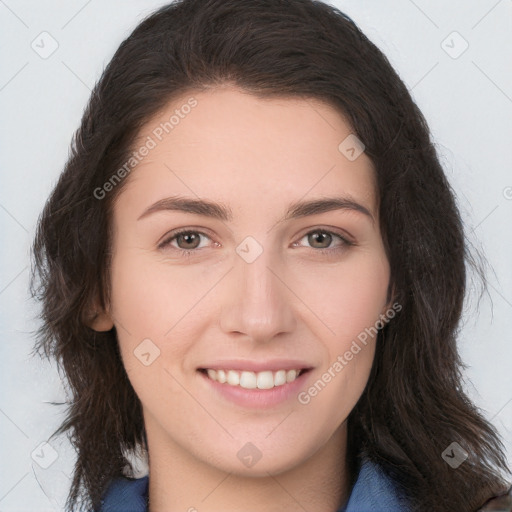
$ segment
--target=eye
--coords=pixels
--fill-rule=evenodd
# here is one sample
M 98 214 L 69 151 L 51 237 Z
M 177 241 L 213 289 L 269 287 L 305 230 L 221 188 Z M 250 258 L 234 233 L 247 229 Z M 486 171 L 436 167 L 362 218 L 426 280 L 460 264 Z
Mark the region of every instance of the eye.
M 159 249 L 164 249 L 168 247 L 171 247 L 179 252 L 182 256 L 190 256 L 193 252 L 197 252 L 200 248 L 201 236 L 210 239 L 210 237 L 203 232 L 187 229 L 176 231 L 173 232 L 161 242 L 158 246 Z M 176 242 L 177 246 L 173 245 L 173 242 Z
M 312 248 L 322 253 L 336 253 L 345 250 L 350 246 L 356 245 L 348 239 L 340 234 L 324 229 L 315 229 L 305 234 L 301 239 L 302 240 L 306 239 L 308 243 L 312 246 Z M 334 247 L 330 247 L 336 238 L 340 242 Z M 297 246 L 297 242 L 292 245 Z
M 170 233 L 158 246 L 158 248 L 164 250 L 170 247 L 181 255 L 187 257 L 205 247 L 200 247 L 201 241 L 201 237 L 211 240 L 208 235 L 200 231 L 188 229 L 183 229 Z M 356 245 L 342 235 L 326 229 L 315 229 L 305 234 L 300 240 L 308 239 L 307 241 L 316 252 L 334 254 L 345 250 L 350 246 Z M 338 245 L 331 247 L 333 240 L 338 240 Z M 295 242 L 292 246 L 297 247 L 299 243 Z

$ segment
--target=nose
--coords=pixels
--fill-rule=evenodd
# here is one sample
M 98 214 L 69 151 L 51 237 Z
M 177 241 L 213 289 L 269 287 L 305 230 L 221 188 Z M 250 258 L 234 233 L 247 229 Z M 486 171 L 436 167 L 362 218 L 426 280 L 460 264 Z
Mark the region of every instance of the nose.
M 293 302 L 294 295 L 289 284 L 286 280 L 269 251 L 264 251 L 250 264 L 237 254 L 234 261 L 235 268 L 229 273 L 224 291 L 220 322 L 221 329 L 227 334 L 239 333 L 244 335 L 255 343 L 264 343 L 270 341 L 279 334 L 292 332 L 296 324 L 296 319 L 293 308 Z

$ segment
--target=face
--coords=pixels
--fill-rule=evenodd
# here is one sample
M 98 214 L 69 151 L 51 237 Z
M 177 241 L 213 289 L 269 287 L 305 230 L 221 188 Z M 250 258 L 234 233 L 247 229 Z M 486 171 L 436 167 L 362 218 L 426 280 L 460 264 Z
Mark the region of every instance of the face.
M 142 128 L 136 149 L 145 144 L 150 149 L 130 174 L 114 206 L 113 227 L 112 298 L 109 313 L 117 331 L 123 362 L 142 405 L 150 445 L 171 447 L 172 452 L 228 472 L 254 475 L 281 472 L 300 465 L 346 427 L 346 419 L 366 386 L 375 350 L 374 325 L 388 308 L 389 267 L 380 235 L 374 169 L 368 156 L 350 150 L 352 138 L 342 144 L 352 130 L 335 109 L 314 99 L 260 99 L 231 86 L 186 95 L 171 104 Z

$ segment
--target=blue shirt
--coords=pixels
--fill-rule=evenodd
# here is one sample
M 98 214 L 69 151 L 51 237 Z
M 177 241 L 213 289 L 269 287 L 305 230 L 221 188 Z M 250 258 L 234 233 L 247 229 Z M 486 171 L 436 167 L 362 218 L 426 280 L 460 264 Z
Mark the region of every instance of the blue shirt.
M 362 464 L 348 501 L 338 512 L 410 512 L 406 498 L 398 492 L 393 483 L 380 469 L 378 465 L 368 460 L 364 460 Z M 145 476 L 137 479 L 117 478 L 109 487 L 102 502 L 101 508 L 96 512 L 147 512 L 148 489 L 149 477 Z

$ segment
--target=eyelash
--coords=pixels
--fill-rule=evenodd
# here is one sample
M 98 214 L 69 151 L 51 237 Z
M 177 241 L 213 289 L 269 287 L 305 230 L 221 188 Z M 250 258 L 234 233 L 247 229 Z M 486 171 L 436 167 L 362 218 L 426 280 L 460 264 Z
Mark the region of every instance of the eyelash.
M 329 230 L 317 228 L 306 233 L 301 238 L 301 239 L 313 233 L 329 234 L 339 239 L 342 243 L 341 245 L 335 248 L 331 248 L 317 249 L 313 248 L 311 249 L 322 254 L 336 254 L 344 250 L 348 247 L 355 245 L 355 243 L 350 241 L 346 238 L 339 234 Z M 163 249 L 170 245 L 177 237 L 183 234 L 198 234 L 210 238 L 208 235 L 200 231 L 187 229 L 185 228 L 174 232 L 162 242 L 158 246 L 159 249 Z M 195 249 L 187 250 L 173 247 L 181 256 L 186 257 L 192 256 L 192 253 L 198 252 L 199 249 Z

